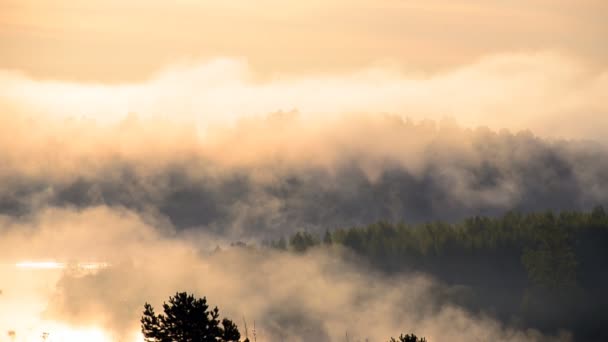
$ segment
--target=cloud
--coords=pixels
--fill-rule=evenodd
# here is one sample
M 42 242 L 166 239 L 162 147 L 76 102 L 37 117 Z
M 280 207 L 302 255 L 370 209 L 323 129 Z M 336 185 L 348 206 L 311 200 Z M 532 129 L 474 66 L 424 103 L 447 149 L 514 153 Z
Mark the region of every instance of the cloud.
M 543 136 L 570 138 L 606 139 L 603 133 L 608 129 L 608 104 L 605 93 L 608 83 L 608 72 L 604 69 L 590 68 L 575 58 L 549 52 L 490 55 L 473 63 L 430 75 L 408 73 L 386 65 L 379 65 L 350 73 L 297 76 L 257 80 L 244 59 L 218 59 L 204 63 L 175 65 L 162 71 L 146 82 L 117 85 L 66 83 L 58 81 L 36 81 L 19 74 L 6 71 L 0 73 L 1 104 L 7 113 L 23 112 L 37 120 L 42 116 L 91 118 L 98 122 L 115 122 L 131 111 L 143 117 L 167 117 L 174 121 L 193 122 L 205 130 L 218 124 L 234 123 L 240 118 L 296 109 L 308 118 L 328 118 L 353 113 L 391 113 L 416 120 L 452 118 L 465 127 L 487 126 L 496 130 L 503 128 L 514 130 L 530 129 Z
M 0 247 L 0 260 L 19 260 L 23 258 L 53 258 L 57 260 L 103 260 L 113 265 L 95 273 L 76 275 L 69 272 L 17 270 L 4 266 L 1 271 L 3 282 L 3 298 L 10 304 L 0 306 L 0 329 L 15 329 L 18 334 L 26 327 L 48 321 L 59 321 L 69 326 L 101 328 L 115 339 L 126 338 L 138 330 L 138 319 L 146 300 L 156 306 L 176 291 L 184 290 L 207 296 L 210 302 L 238 323 L 245 316 L 251 329 L 255 320 L 258 339 L 266 341 L 328 341 L 341 340 L 346 331 L 353 340 L 368 338 L 372 341 L 379 341 L 403 331 L 415 331 L 434 340 L 468 341 L 472 339 L 510 341 L 538 340 L 541 336 L 538 332 L 514 330 L 503 326 L 489 318 L 474 316 L 440 298 L 455 290 L 441 286 L 423 275 L 407 275 L 388 278 L 368 271 L 363 267 L 345 260 L 342 251 L 316 251 L 303 255 L 235 248 L 209 254 L 212 245 L 225 243 L 202 234 L 186 236 L 157 229 L 151 222 L 129 211 L 100 206 L 84 210 L 49 209 L 21 219 L 3 218 Z M 29 306 L 21 305 L 10 298 L 21 298 L 33 304 Z M 29 277 L 24 294 L 20 281 Z
M 115 124 L 99 124 L 86 120 L 47 119 L 38 122 L 25 118 L 5 116 L 0 139 L 2 146 L 0 177 L 5 185 L 0 192 L 0 212 L 13 216 L 27 215 L 49 206 L 84 208 L 99 205 L 125 208 L 166 221 L 166 225 L 182 229 L 200 229 L 218 235 L 249 239 L 275 237 L 302 229 L 321 231 L 331 228 L 366 224 L 381 220 L 418 222 L 432 220 L 456 220 L 473 215 L 499 215 L 508 210 L 586 209 L 607 202 L 608 180 L 605 175 L 607 149 L 603 144 L 588 141 L 546 140 L 527 132 L 492 131 L 486 128 L 464 129 L 450 120 L 417 122 L 388 115 L 353 115 L 317 120 L 283 112 L 260 118 L 239 119 L 233 126 L 202 133 L 189 125 L 165 119 L 129 117 Z
M 119 206 L 157 217 L 164 217 L 169 225 L 243 237 L 275 236 L 297 230 L 366 224 L 380 219 L 418 221 L 441 219 L 454 220 L 470 215 L 499 214 L 509 209 L 532 210 L 586 208 L 607 202 L 605 132 L 608 128 L 608 105 L 603 94 L 608 78 L 606 72 L 587 69 L 575 59 L 552 53 L 493 55 L 467 66 L 432 75 L 409 75 L 381 66 L 354 73 L 256 81 L 244 61 L 225 59 L 197 65 L 173 66 L 144 83 L 112 86 L 31 80 L 19 74 L 3 72 L 0 78 L 0 147 L 0 176 L 6 185 L 0 192 L 0 212 L 18 216 L 49 206 Z M 578 140 L 554 140 L 560 136 Z

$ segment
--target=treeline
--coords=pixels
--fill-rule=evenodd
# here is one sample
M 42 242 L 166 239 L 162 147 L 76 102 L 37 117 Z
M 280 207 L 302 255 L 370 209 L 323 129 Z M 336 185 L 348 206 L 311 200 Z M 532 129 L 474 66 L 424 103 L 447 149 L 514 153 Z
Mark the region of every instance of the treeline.
M 288 238 L 267 242 L 268 247 L 302 253 L 311 248 L 331 248 L 336 244 L 354 251 L 374 267 L 388 273 L 411 271 L 428 273 L 444 283 L 462 288 L 452 299 L 472 311 L 490 314 L 510 325 L 535 328 L 545 332 L 556 332 L 564 328 L 574 333 L 575 340 L 608 340 L 606 309 L 608 305 L 608 216 L 601 206 L 589 212 L 572 211 L 529 213 L 509 212 L 500 218 L 472 217 L 457 223 L 436 222 L 415 224 L 380 222 L 362 227 L 337 229 L 319 236 L 306 232 L 299 232 Z

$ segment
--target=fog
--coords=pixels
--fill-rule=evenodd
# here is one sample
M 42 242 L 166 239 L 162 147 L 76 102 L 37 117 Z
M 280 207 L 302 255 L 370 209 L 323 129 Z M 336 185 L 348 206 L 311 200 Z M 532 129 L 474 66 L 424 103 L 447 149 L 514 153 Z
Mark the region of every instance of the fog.
M 607 75 L 604 70 L 590 69 L 572 57 L 548 52 L 489 56 L 474 63 L 433 74 L 415 74 L 382 64 L 351 73 L 258 80 L 252 75 L 246 61 L 230 59 L 180 65 L 161 71 L 147 82 L 117 85 L 83 84 L 60 81 L 40 81 L 12 71 L 0 71 L 0 305 L 0 341 L 38 340 L 44 330 L 56 341 L 104 340 L 131 341 L 137 339 L 138 321 L 146 300 L 157 306 L 178 290 L 205 296 L 244 331 L 245 319 L 251 336 L 254 321 L 259 341 L 344 341 L 383 341 L 402 332 L 414 332 L 433 341 L 516 341 L 570 338 L 566 332 L 551 337 L 502 325 L 484 314 L 471 314 L 456 304 L 467 295 L 465 288 L 448 287 L 423 274 L 381 275 L 350 253 L 337 247 L 294 254 L 261 249 L 229 247 L 237 240 L 254 245 L 302 230 L 316 233 L 386 220 L 394 222 L 453 221 L 476 215 L 500 215 L 509 210 L 527 211 L 588 209 L 608 202 L 608 149 L 605 133 L 608 129 Z M 69 267 L 39 270 L 16 268 L 16 262 L 47 261 L 60 263 L 99 262 L 110 266 L 82 273 Z M 72 331 L 71 337 L 60 337 L 61 332 Z
M 494 130 L 505 129 L 516 131 L 529 129 L 543 136 L 605 140 L 605 132 L 608 128 L 608 104 L 606 97 L 608 74 L 605 68 L 592 67 L 573 56 L 548 50 L 528 53 L 506 53 L 483 56 L 472 62 L 432 73 L 425 73 L 381 62 L 353 71 L 292 76 L 278 74 L 270 78 L 258 79 L 255 71 L 244 58 L 217 58 L 209 60 L 187 60 L 160 70 L 146 81 L 111 85 L 34 79 L 13 70 L 0 70 L 0 107 L 5 114 L 23 113 L 37 122 L 41 116 L 87 118 L 100 122 L 116 122 L 132 111 L 143 117 L 163 117 L 175 122 L 193 124 L 207 130 L 217 124 L 231 124 L 243 117 L 260 116 L 271 112 L 298 110 L 307 118 L 329 118 L 354 113 L 390 113 L 415 120 L 451 118 L 467 128 L 486 126 Z
M 261 118 L 241 119 L 234 125 L 203 134 L 190 126 L 131 115 L 116 124 L 101 125 L 84 119 L 35 121 L 16 116 L 4 116 L 3 136 L 2 172 L 0 257 L 2 261 L 0 318 L 2 331 L 15 331 L 17 341 L 24 336 L 39 336 L 42 329 L 57 336 L 67 327 L 85 329 L 80 338 L 102 331 L 112 341 L 134 341 L 144 301 L 158 306 L 176 291 L 190 291 L 207 298 L 244 330 L 243 317 L 261 341 L 322 341 L 359 340 L 381 341 L 409 330 L 435 341 L 568 339 L 570 335 L 548 336 L 507 327 L 487 316 L 470 314 L 455 303 L 468 296 L 465 289 L 447 287 L 422 274 L 383 275 L 342 249 L 312 250 L 304 255 L 228 246 L 238 239 L 255 244 L 266 238 L 278 238 L 300 229 L 320 233 L 327 229 L 370 223 L 380 219 L 414 221 L 441 219 L 455 220 L 467 215 L 500 214 L 509 209 L 529 210 L 586 208 L 606 201 L 606 147 L 600 143 L 578 140 L 550 140 L 525 132 L 492 131 L 486 128 L 467 129 L 450 120 L 417 122 L 390 115 L 355 115 L 320 121 L 309 120 L 294 112 L 281 112 Z M 69 269 L 31 270 L 14 268 L 16 262 L 50 260 L 60 262 L 104 262 L 110 267 L 82 274 Z M 213 252 L 218 245 L 223 251 Z
M 607 202 L 608 179 L 605 172 L 608 152 L 604 144 L 586 140 L 549 140 L 528 132 L 493 131 L 486 128 L 467 129 L 448 119 L 439 122 L 406 120 L 394 115 L 351 115 L 333 119 L 313 120 L 294 112 L 279 112 L 260 118 L 241 119 L 234 125 L 202 133 L 190 126 L 161 119 L 140 118 L 132 114 L 116 124 L 103 125 L 83 119 L 34 121 L 20 116 L 4 116 L 0 175 L 5 185 L 0 192 L 0 212 L 10 216 L 32 214 L 48 206 L 84 208 L 97 205 L 126 208 L 155 218 L 180 230 L 195 229 L 234 239 L 254 239 L 275 238 L 300 230 L 319 232 L 330 229 L 371 223 L 380 220 L 417 222 L 441 219 L 451 221 L 474 215 L 499 215 L 508 210 L 587 209 Z
M 177 291 L 191 291 L 208 299 L 212 305 L 218 305 L 222 313 L 237 322 L 244 334 L 242 320 L 246 319 L 251 337 L 254 321 L 258 341 L 340 341 L 348 333 L 350 340 L 382 341 L 405 330 L 418 332 L 435 341 L 459 341 L 482 340 L 519 341 L 547 338 L 534 331 L 518 331 L 504 327 L 489 318 L 473 316 L 444 299 L 458 294 L 458 289 L 441 286 L 428 277 L 416 274 L 388 277 L 374 273 L 342 250 L 316 251 L 301 255 L 239 247 L 229 248 L 224 241 L 201 234 L 180 235 L 169 229 L 157 227 L 152 220 L 129 211 L 99 206 L 83 210 L 65 209 L 45 209 L 34 215 L 17 219 L 4 217 L 2 221 L 1 260 L 102 260 L 109 263 L 110 267 L 86 274 L 76 274 L 70 271 L 13 269 L 6 264 L 2 267 L 2 305 L 0 309 L 0 330 L 15 330 L 17 340 L 39 322 L 60 322 L 68 326 L 103 330 L 108 337 L 117 341 L 132 341 L 139 329 L 138 322 L 145 301 L 157 306 Z M 216 245 L 223 247 L 222 251 L 211 252 Z M 554 338 L 567 339 L 569 335 L 564 334 Z

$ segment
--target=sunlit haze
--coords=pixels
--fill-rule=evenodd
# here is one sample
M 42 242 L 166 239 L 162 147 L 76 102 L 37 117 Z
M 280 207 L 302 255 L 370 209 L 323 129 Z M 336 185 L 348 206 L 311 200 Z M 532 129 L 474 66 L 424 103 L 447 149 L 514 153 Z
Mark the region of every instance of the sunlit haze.
M 608 203 L 608 0 L 472 0 L 234 1 L 2 0 L 0 10 L 0 342 L 143 342 L 146 334 L 141 318 L 147 302 L 160 314 L 170 297 L 184 291 L 204 298 L 238 326 L 241 341 L 383 341 L 409 332 L 429 341 L 597 341 L 608 338 L 605 327 L 608 278 L 600 270 L 608 258 L 608 220 L 604 210 Z

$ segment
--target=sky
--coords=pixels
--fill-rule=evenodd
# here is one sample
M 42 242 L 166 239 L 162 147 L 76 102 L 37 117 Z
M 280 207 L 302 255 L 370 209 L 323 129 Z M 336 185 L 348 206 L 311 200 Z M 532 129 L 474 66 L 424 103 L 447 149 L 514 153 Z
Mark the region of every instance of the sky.
M 547 137 L 603 140 L 608 124 L 608 46 L 599 43 L 608 33 L 604 20 L 608 7 L 605 1 L 424 1 L 323 1 L 289 2 L 267 0 L 260 2 L 164 1 L 4 1 L 0 2 L 0 106 L 7 113 L 23 112 L 31 117 L 87 118 L 100 122 L 116 122 L 130 114 L 168 117 L 202 126 L 233 123 L 240 118 L 296 109 L 305 117 L 333 117 L 337 115 L 389 113 L 416 120 L 451 118 L 466 127 L 488 126 L 493 129 L 529 130 Z
M 219 57 L 236 57 L 246 59 L 258 77 L 305 75 L 312 73 L 345 73 L 379 63 L 389 63 L 405 70 L 430 74 L 472 63 L 485 56 L 505 53 L 549 50 L 576 57 L 594 68 L 604 68 L 608 57 L 608 47 L 600 42 L 608 33 L 604 18 L 608 5 L 603 0 L 581 0 L 485 1 L 475 0 L 453 1 L 370 0 L 288 1 L 266 0 L 253 3 L 248 1 L 131 1 L 3 0 L 0 5 L 0 68 L 24 71 L 31 78 L 110 83 L 141 81 L 167 66 L 185 61 L 205 61 Z

